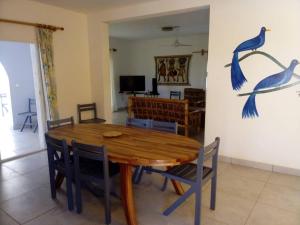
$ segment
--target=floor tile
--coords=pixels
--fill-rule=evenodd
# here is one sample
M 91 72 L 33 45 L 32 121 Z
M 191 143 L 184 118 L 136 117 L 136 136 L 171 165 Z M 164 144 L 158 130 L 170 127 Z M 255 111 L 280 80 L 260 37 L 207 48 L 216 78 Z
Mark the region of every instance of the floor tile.
M 29 179 L 20 176 L 9 180 L 0 182 L 0 202 L 19 196 L 23 194 L 40 186 L 42 185 L 33 182 Z
M 47 166 L 48 163 L 47 160 L 46 152 L 43 151 L 43 152 L 35 154 L 22 158 L 18 160 L 14 160 L 9 162 L 4 163 L 3 165 L 8 168 L 13 170 L 20 174 L 24 174 L 30 172 L 35 171 L 43 167 Z
M 3 159 L 7 159 L 13 157 L 22 155 L 32 151 L 33 150 L 40 150 L 41 148 L 38 135 L 38 132 L 34 133 L 29 129 L 25 129 L 22 133 L 18 130 L 13 130 L 4 126 L 1 126 L 3 122 L 3 121 L 0 114 L 0 134 L 2 138 L 0 140 L 0 144 L 1 158 Z
M 48 165 L 37 170 L 27 173 L 22 176 L 27 179 L 28 179 L 37 184 L 41 184 L 41 185 L 45 184 L 50 185 L 49 180 L 49 170 Z
M 300 190 L 286 186 L 277 185 L 273 184 L 267 184 L 262 192 L 258 201 L 262 203 L 263 203 L 283 209 L 295 212 L 295 213 L 299 213 L 300 211 Z M 300 220 L 299 223 L 300 225 Z
M 20 196 L 16 198 L 11 199 L 4 202 L 0 204 L 1 210 L 3 210 L 11 216 L 20 223 L 24 223 L 30 220 L 43 214 L 56 206 L 56 202 L 51 199 L 49 189 L 44 187 L 40 187 L 42 188 L 35 189 Z
M 300 223 L 300 214 L 298 213 L 293 213 L 263 204 L 257 204 L 254 209 L 249 218 L 246 224 L 247 225 L 299 225 Z
M 224 172 L 228 174 L 231 174 L 239 177 L 252 179 L 260 181 L 267 182 L 271 174 L 271 172 L 253 168 L 237 165 L 230 164 L 225 170 Z
M 18 225 L 18 223 L 12 218 L 4 212 L 1 210 L 0 211 L 0 224 L 3 225 Z
M 210 191 L 205 189 L 203 196 L 203 201 L 202 205 L 203 215 L 207 215 L 206 216 L 217 221 L 221 221 L 227 224 L 232 225 L 244 225 L 251 211 L 255 204 L 255 200 L 250 200 L 243 198 L 237 197 L 237 196 L 219 191 L 217 193 L 216 210 L 209 210 L 210 202 Z
M 0 165 L 0 181 L 8 180 L 16 177 L 20 175 L 14 171 L 13 170 L 6 167 L 2 165 Z
M 285 174 L 276 173 L 272 173 L 268 181 L 268 183 L 275 184 L 283 185 L 288 186 L 293 188 L 298 189 L 300 190 L 300 177 L 296 176 L 289 175 Z
M 226 193 L 231 194 L 235 196 L 252 200 L 256 200 L 262 191 L 264 187 L 265 183 L 257 180 L 251 179 L 244 177 L 240 177 L 228 173 L 224 173 L 219 176 L 218 177 L 217 184 L 217 188 L 223 192 L 224 193 Z

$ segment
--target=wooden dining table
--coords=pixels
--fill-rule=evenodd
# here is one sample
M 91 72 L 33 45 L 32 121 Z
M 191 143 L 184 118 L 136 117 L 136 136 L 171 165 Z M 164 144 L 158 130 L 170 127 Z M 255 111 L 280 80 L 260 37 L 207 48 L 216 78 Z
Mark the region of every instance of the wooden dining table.
M 190 162 L 196 159 L 201 145 L 198 141 L 187 137 L 169 133 L 156 131 L 149 129 L 121 126 L 123 125 L 101 124 L 80 124 L 76 125 L 70 125 L 64 126 L 48 131 L 49 136 L 60 139 L 65 139 L 70 147 L 71 141 L 75 140 L 82 143 L 100 146 L 104 145 L 108 152 L 109 161 L 120 164 L 121 192 L 122 201 L 128 225 L 138 225 L 133 195 L 132 172 L 135 166 L 155 166 L 170 167 L 184 163 Z M 184 191 L 180 183 L 172 181 L 174 187 L 177 194 L 181 195 Z M 102 135 L 115 130 L 123 135 L 116 137 L 105 137 Z

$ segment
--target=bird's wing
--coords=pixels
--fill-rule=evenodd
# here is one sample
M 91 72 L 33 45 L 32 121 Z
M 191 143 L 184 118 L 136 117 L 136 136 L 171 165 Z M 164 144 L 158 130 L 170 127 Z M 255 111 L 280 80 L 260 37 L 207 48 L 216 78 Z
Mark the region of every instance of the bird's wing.
M 255 87 L 254 89 L 255 91 L 258 90 L 267 88 L 271 88 L 278 87 L 285 83 L 286 83 L 284 78 L 285 78 L 287 70 L 282 72 L 278 73 L 267 77 L 259 82 Z
M 256 36 L 256 37 L 243 42 L 236 48 L 234 52 L 239 52 L 243 51 L 256 49 L 260 47 L 264 44 L 264 37 L 263 37 L 260 35 Z

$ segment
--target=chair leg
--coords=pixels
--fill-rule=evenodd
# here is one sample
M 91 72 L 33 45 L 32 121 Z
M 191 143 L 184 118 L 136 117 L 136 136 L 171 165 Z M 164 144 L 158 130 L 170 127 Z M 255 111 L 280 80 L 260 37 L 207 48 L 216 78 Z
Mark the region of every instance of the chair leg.
M 66 177 L 66 184 L 67 194 L 68 208 L 71 212 L 72 211 L 74 207 L 73 198 L 72 184 L 72 180 L 69 174 Z
M 26 116 L 26 118 L 24 122 L 20 131 L 20 132 L 24 132 L 23 131 L 26 125 L 27 121 L 29 118 L 29 116 Z
M 146 168 L 150 170 L 146 170 L 147 175 L 148 174 L 152 174 L 152 170 L 151 172 L 152 167 L 150 166 Z
M 168 216 L 170 214 L 184 202 L 189 196 L 195 192 L 194 187 L 192 187 L 180 197 L 168 208 L 162 213 L 166 216 Z
M 165 177 L 163 185 L 161 189 L 161 191 L 165 192 L 164 191 L 166 190 L 168 183 L 168 179 L 169 178 Z
M 82 205 L 81 190 L 81 184 L 79 180 L 75 178 L 75 187 L 76 203 L 76 211 L 79 215 L 82 211 Z
M 217 177 L 216 175 L 212 177 L 211 182 L 211 196 L 210 205 L 210 209 L 215 210 L 216 200 L 217 183 Z
M 139 184 L 140 183 L 145 170 L 145 167 L 141 167 L 141 169 L 138 175 L 137 174 L 137 179 L 135 184 Z
M 201 188 L 196 188 L 195 195 L 195 220 L 194 225 L 200 225 L 201 223 L 201 207 L 202 197 L 202 193 Z
M 136 167 L 133 174 L 132 179 L 132 180 L 134 184 L 136 180 L 138 175 L 141 168 L 140 166 L 138 167 Z
M 142 166 L 140 166 L 136 168 L 134 172 L 133 179 L 133 183 L 136 184 L 140 183 L 143 171 L 144 170 Z
M 51 195 L 52 199 L 56 199 L 56 194 L 55 179 L 55 171 L 52 165 L 51 166 L 49 162 L 49 171 L 50 183 Z
M 38 122 L 35 126 L 34 131 L 35 134 L 38 128 Z
M 30 129 L 31 128 L 32 130 L 32 116 L 29 116 Z
M 105 223 L 108 225 L 111 223 L 111 214 L 110 197 L 110 180 L 108 179 L 106 180 L 105 181 L 105 191 L 104 189 L 105 193 Z

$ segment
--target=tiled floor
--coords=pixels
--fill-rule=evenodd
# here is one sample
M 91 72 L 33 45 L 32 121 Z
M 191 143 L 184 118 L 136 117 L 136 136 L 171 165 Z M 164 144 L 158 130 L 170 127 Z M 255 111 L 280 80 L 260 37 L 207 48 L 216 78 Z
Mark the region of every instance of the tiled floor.
M 0 130 L 1 139 L 0 140 L 0 145 L 1 157 L 2 159 L 6 159 L 22 155 L 36 151 L 41 150 L 41 147 L 38 135 L 38 133 L 34 133 L 30 130 L 24 130 L 22 133 L 18 130 L 9 130 L 3 131 Z
M 279 174 L 220 162 L 219 166 L 217 204 L 215 212 L 209 209 L 210 186 L 208 183 L 203 189 L 203 202 L 202 206 L 203 216 L 202 220 L 204 225 L 300 225 L 300 177 Z M 30 225 L 88 225 L 103 224 L 103 209 L 102 202 L 86 191 L 83 191 L 83 212 L 80 216 L 74 212 L 68 212 L 66 205 L 66 195 L 64 186 L 58 192 L 57 200 L 51 200 L 48 179 L 48 173 L 46 153 L 42 152 L 25 158 L 2 164 L 0 174 L 0 225 L 9 225 L 23 224 Z M 144 225 L 193 225 L 194 201 L 193 196 L 167 218 L 161 212 L 177 198 L 170 184 L 166 192 L 160 192 L 162 178 L 158 175 L 153 174 L 144 176 L 141 184 L 134 187 L 135 198 L 139 224 Z M 118 199 L 112 199 L 112 225 L 126 225 L 121 203 Z
M 21 132 L 18 130 L 14 130 L 9 128 L 4 122 L 6 119 L 2 117 L 0 117 L 0 144 L 1 160 L 26 154 L 34 151 L 41 150 L 40 142 L 39 141 L 38 132 L 35 133 L 30 129 L 25 128 L 23 132 Z

